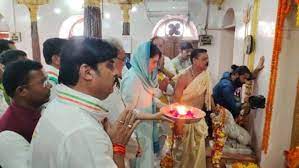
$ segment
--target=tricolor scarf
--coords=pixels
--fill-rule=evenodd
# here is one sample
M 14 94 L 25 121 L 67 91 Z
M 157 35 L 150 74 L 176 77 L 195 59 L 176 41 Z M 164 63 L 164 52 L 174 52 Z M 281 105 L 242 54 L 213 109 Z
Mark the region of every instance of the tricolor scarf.
M 87 112 L 94 118 L 99 121 L 101 121 L 106 118 L 108 117 L 108 110 L 100 106 L 100 100 L 94 97 L 85 94 L 75 90 L 65 85 L 61 84 L 58 84 L 56 90 L 57 88 L 57 95 L 58 101 L 68 104 L 76 106 Z

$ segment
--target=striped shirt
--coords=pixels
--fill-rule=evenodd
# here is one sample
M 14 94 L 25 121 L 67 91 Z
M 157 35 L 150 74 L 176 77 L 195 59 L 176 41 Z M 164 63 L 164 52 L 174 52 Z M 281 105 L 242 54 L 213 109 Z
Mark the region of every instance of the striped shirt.
M 51 91 L 50 100 L 53 100 L 56 96 L 57 92 L 56 94 L 56 86 L 58 83 L 59 69 L 56 68 L 50 65 L 45 65 L 44 68 L 45 66 L 45 70 L 48 77 L 48 79 L 52 86 Z
M 84 167 L 93 168 L 117 168 L 113 160 L 113 153 L 111 140 L 105 131 L 101 123 L 102 120 L 108 116 L 108 112 L 99 105 L 99 100 L 93 97 L 72 89 L 64 85 L 59 84 L 57 87 L 57 97 L 49 103 L 33 134 L 31 143 L 32 147 L 32 168 L 55 168 L 59 167 L 68 168 L 80 168 Z

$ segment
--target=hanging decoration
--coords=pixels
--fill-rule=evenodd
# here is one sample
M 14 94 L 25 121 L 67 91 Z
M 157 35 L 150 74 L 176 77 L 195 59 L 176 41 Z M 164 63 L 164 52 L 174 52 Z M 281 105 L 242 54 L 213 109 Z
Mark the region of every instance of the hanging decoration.
M 275 32 L 274 42 L 274 46 L 272 56 L 271 70 L 269 86 L 268 95 L 267 101 L 266 112 L 264 127 L 262 145 L 262 150 L 263 150 L 266 155 L 268 151 L 271 126 L 271 122 L 275 92 L 277 76 L 279 59 L 279 55 L 281 50 L 282 45 L 283 29 L 285 19 L 291 8 L 291 1 L 289 0 L 279 0 L 278 3 L 278 7 L 276 23 Z

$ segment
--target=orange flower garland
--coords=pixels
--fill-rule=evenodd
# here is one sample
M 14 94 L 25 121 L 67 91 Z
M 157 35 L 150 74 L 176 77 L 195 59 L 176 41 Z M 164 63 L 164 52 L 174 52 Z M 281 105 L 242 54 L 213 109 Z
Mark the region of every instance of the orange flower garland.
M 297 11 L 296 22 L 296 26 L 298 26 L 299 28 L 299 0 L 295 0 L 295 2 L 297 5 Z
M 295 148 L 288 151 L 285 151 L 285 153 L 287 168 L 295 168 L 299 166 L 299 146 Z
M 213 135 L 214 143 L 211 154 L 212 158 L 212 164 L 213 168 L 220 168 L 220 162 L 223 154 L 223 150 L 227 137 L 224 132 L 224 124 L 226 119 L 226 115 L 225 110 L 223 107 L 219 106 L 217 106 L 219 114 L 215 114 L 219 116 L 215 116 L 212 120 Z
M 274 45 L 272 56 L 271 71 L 269 87 L 267 102 L 265 122 L 263 134 L 262 149 L 266 154 L 268 150 L 269 139 L 270 135 L 271 120 L 272 116 L 273 105 L 275 94 L 276 83 L 278 68 L 279 55 L 281 50 L 282 43 L 283 29 L 285 19 L 291 8 L 291 1 L 289 0 L 279 0 L 278 3 L 278 8 L 276 24 L 275 32 Z
M 246 163 L 236 162 L 232 164 L 232 168 L 259 168 L 259 166 L 257 164 L 249 162 L 250 163 Z

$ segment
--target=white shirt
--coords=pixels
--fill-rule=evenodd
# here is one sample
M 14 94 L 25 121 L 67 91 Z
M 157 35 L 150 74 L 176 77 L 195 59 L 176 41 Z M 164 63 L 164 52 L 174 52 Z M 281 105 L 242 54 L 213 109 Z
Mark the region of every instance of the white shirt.
M 104 100 L 100 102 L 100 106 L 104 107 L 108 111 L 109 111 L 108 117 L 109 121 L 113 123 L 114 122 L 118 119 L 119 115 L 125 110 L 125 106 L 123 100 L 122 102 L 120 90 L 116 87 L 114 87 L 114 91 Z
M 50 101 L 54 99 L 56 96 L 56 86 L 58 83 L 59 69 L 56 68 L 50 65 L 44 65 L 44 68 L 46 72 L 48 79 L 48 80 L 51 84 L 52 85 L 50 97 Z
M 193 64 L 191 63 L 190 58 L 186 59 L 187 60 L 182 60 L 182 57 L 180 53 L 178 56 L 171 60 L 171 62 L 173 66 L 174 67 L 176 72 L 175 74 L 179 74 L 182 71 L 186 69 Z
M 109 110 L 108 117 L 108 118 L 111 123 L 115 123 L 119 117 L 121 113 L 125 110 L 125 105 L 121 98 L 121 94 L 120 90 L 116 87 L 114 88 L 114 92 L 109 95 L 109 97 L 104 100 L 100 102 L 100 106 L 104 107 L 108 112 Z M 126 149 L 125 164 L 127 168 L 129 168 L 129 160 L 134 158 L 135 160 L 138 149 L 138 144 L 135 133 L 134 135 L 133 133 L 132 135 L 127 145 L 126 144 Z
M 164 68 L 170 72 L 175 75 L 176 73 L 176 71 L 171 59 L 169 57 L 165 56 L 164 57 Z
M 25 139 L 20 135 L 14 132 L 10 131 L 4 131 L 0 133 L 0 165 L 4 168 L 29 168 L 30 166 L 30 145 L 26 139 Z
M 99 104 L 99 100 L 95 98 L 72 89 L 64 85 L 57 85 L 57 96 L 53 101 L 48 104 L 44 114 L 40 119 L 33 134 L 31 143 L 32 145 L 32 168 L 111 168 L 115 168 L 117 167 L 113 160 L 113 155 L 112 144 L 109 137 L 103 128 L 101 121 L 108 116 L 107 112 L 103 110 Z

